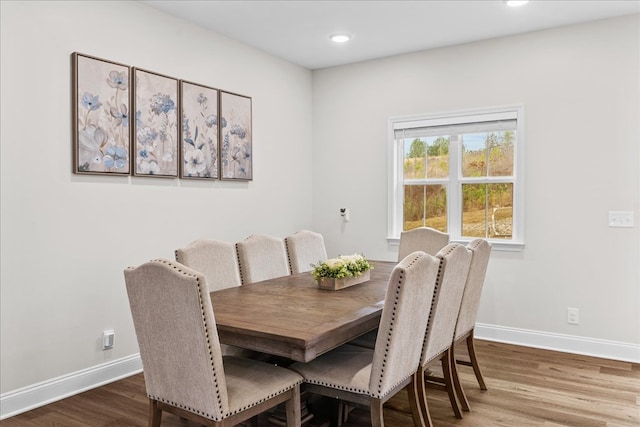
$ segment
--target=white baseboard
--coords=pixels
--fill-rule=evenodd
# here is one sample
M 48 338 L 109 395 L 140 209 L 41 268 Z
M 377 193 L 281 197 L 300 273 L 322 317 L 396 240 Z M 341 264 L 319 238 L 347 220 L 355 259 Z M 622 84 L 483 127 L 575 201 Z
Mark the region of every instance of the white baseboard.
M 26 387 L 0 395 L 0 420 L 22 413 L 27 411 L 138 373 L 142 371 L 142 365 L 139 353 L 127 357 Z M 620 342 L 514 328 L 478 323 L 475 328 L 475 338 L 506 343 L 603 358 L 640 363 L 640 345 Z
M 56 378 L 32 385 L 0 395 L 0 420 L 4 419 L 65 398 L 135 374 L 142 371 L 142 364 L 139 353 L 130 356 L 109 362 Z
M 550 350 L 630 362 L 640 363 L 640 345 L 628 343 L 568 335 L 530 330 L 477 323 L 474 332 L 474 336 L 479 339 L 500 342 Z

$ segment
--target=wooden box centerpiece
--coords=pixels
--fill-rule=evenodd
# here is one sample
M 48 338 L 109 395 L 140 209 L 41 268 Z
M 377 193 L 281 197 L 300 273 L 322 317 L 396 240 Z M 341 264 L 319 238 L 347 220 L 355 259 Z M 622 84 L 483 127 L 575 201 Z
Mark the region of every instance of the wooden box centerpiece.
M 359 276 L 352 277 L 338 278 L 319 278 L 317 281 L 318 287 L 322 289 L 333 290 L 337 290 L 345 288 L 371 280 L 370 279 L 370 271 L 368 270 Z
M 370 271 L 372 267 L 366 258 L 363 255 L 357 254 L 345 256 L 342 255 L 336 258 L 326 260 L 314 265 L 311 273 L 318 286 L 320 289 L 337 290 L 352 286 L 370 280 Z

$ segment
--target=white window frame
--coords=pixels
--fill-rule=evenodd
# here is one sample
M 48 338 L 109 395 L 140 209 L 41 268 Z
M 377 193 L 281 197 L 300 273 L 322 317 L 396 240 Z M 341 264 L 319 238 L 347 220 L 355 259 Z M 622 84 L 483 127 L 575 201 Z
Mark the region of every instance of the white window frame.
M 395 139 L 395 130 L 421 127 L 451 125 L 497 120 L 501 118 L 516 118 L 516 140 L 514 154 L 513 188 L 514 196 L 512 236 L 511 240 L 497 239 L 487 239 L 495 250 L 514 251 L 522 250 L 524 246 L 524 155 L 525 151 L 524 106 L 519 104 L 496 107 L 411 116 L 393 117 L 388 119 L 388 222 L 387 241 L 394 246 L 398 244 L 403 225 L 404 183 L 403 166 L 405 147 Z M 447 186 L 447 213 L 448 233 L 452 242 L 467 243 L 473 239 L 461 236 L 461 224 L 462 202 L 460 191 L 462 182 L 469 183 L 469 178 L 463 178 L 459 169 L 462 154 L 458 143 L 451 141 L 449 149 L 449 178 L 442 179 L 442 184 Z M 491 181 L 491 177 L 486 177 L 482 179 Z

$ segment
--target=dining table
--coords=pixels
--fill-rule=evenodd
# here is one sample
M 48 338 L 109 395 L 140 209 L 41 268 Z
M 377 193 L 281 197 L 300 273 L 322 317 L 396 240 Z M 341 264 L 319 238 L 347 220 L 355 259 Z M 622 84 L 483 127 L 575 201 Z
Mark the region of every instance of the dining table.
M 230 345 L 289 359 L 293 361 L 306 362 L 378 327 L 385 298 L 390 275 L 397 263 L 388 261 L 370 261 L 372 268 L 369 281 L 338 290 L 320 289 L 309 271 L 210 292 L 220 342 Z

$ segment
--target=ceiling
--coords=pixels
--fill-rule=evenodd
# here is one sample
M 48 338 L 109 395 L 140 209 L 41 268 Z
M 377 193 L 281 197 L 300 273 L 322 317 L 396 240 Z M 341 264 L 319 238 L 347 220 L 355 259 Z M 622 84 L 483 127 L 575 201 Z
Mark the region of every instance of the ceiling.
M 309 69 L 315 69 L 357 62 L 416 51 L 441 47 L 624 15 L 640 13 L 640 0 L 567 0 L 533 0 L 519 8 L 508 7 L 503 0 L 347 1 L 268 1 L 140 0 L 148 5 L 197 24 L 203 27 Z M 344 44 L 335 44 L 329 40 L 329 35 L 336 32 L 346 32 L 352 35 L 352 40 Z

